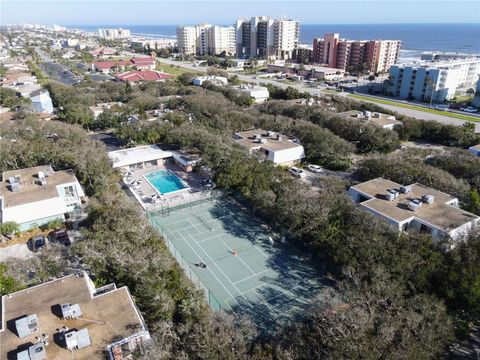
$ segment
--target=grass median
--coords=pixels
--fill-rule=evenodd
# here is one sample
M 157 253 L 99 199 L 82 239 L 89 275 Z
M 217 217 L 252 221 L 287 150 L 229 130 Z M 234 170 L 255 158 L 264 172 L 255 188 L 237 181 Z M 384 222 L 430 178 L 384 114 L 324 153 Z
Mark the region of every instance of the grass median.
M 357 95 L 353 94 L 349 94 L 348 97 L 371 102 L 399 107 L 413 110 L 426 112 L 448 117 L 469 121 L 476 122 L 480 122 L 480 118 L 475 117 L 461 114 L 454 113 L 446 111 L 441 111 L 433 109 L 393 101 L 386 100 L 370 97 Z

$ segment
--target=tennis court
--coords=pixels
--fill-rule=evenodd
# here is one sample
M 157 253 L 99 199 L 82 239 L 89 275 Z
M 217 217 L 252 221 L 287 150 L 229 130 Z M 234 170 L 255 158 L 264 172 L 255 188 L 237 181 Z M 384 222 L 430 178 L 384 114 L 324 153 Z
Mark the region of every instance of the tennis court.
M 199 202 L 164 212 L 149 213 L 151 221 L 162 233 L 170 250 L 195 284 L 204 290 L 207 300 L 213 309 L 230 311 L 236 314 L 249 314 L 255 323 L 267 327 L 279 319 L 292 317 L 300 313 L 302 308 L 322 286 L 318 280 L 320 276 L 309 264 L 309 260 L 303 259 L 269 230 L 268 226 L 262 224 L 237 203 L 227 198 L 222 198 L 214 200 Z

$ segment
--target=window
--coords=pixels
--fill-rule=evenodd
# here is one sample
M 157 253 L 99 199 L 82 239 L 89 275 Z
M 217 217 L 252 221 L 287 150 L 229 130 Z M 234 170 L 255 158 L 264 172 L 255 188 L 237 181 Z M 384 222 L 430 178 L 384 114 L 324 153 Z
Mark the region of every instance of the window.
M 64 192 L 66 197 L 72 197 L 76 195 L 75 192 L 75 190 L 73 186 L 67 186 L 65 187 L 64 188 Z
M 420 229 L 420 233 L 425 234 L 430 234 L 432 233 L 432 229 L 429 227 L 423 224 L 421 224 Z

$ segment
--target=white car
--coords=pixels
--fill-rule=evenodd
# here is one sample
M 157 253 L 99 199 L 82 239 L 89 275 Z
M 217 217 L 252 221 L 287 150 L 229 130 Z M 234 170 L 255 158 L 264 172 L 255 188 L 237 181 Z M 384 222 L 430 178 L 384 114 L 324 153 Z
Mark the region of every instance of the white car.
M 297 177 L 302 178 L 306 176 L 305 172 L 301 169 L 297 167 L 291 167 L 289 170 L 289 172 L 293 175 Z
M 476 113 L 477 111 L 477 109 L 471 106 L 464 108 L 460 108 L 460 112 L 461 111 L 472 113 Z
M 314 173 L 318 173 L 323 172 L 323 170 L 320 166 L 311 164 L 307 166 L 308 170 Z

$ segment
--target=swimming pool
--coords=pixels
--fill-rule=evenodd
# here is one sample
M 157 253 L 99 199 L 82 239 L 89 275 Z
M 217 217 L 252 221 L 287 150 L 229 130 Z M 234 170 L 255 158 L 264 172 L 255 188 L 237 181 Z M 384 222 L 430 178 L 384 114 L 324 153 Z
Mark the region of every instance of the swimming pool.
M 189 187 L 178 177 L 173 173 L 167 170 L 158 170 L 144 175 L 145 179 L 161 194 L 166 194 L 182 190 Z

